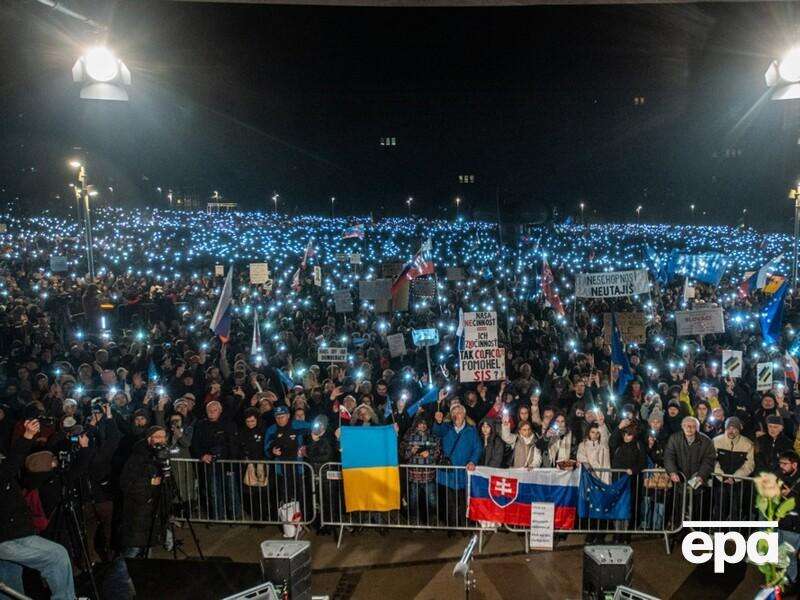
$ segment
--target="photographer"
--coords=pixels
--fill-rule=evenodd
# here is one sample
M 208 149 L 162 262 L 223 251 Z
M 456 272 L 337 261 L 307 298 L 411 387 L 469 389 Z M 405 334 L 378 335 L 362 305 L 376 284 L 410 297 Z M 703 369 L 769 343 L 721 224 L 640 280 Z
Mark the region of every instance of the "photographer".
M 166 454 L 167 434 L 163 427 L 154 426 L 147 430 L 145 438 L 135 444 L 131 455 L 124 467 L 120 479 L 120 485 L 123 496 L 123 511 L 121 531 L 121 555 L 128 558 L 145 557 L 151 546 L 161 544 L 165 541 L 167 523 L 169 515 L 161 507 L 160 497 L 162 492 L 162 469 L 160 464 Z
M 9 456 L 0 463 L 0 581 L 23 594 L 22 571 L 23 567 L 40 571 L 50 590 L 52 600 L 74 600 L 75 594 L 69 555 L 64 547 L 34 534 L 30 510 L 24 498 L 18 479 L 20 467 L 31 448 L 40 428 L 38 420 L 25 420 L 23 434 L 12 447 Z

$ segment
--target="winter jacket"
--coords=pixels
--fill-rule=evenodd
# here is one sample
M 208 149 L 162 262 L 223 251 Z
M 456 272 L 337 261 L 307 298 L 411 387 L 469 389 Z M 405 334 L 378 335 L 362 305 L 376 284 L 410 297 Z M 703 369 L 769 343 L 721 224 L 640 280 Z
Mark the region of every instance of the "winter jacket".
M 593 441 L 587 439 L 579 444 L 577 451 L 576 459 L 578 462 L 591 468 L 600 470 L 596 475 L 607 484 L 611 482 L 611 474 L 607 471 L 603 471 L 611 468 L 611 461 L 608 443 L 601 440 Z
M 478 464 L 481 456 L 482 446 L 476 428 L 465 423 L 460 432 L 456 432 L 452 423 L 438 423 L 433 425 L 433 432 L 441 441 L 444 458 L 448 459 L 450 464 L 454 466 L 464 466 L 470 463 Z M 466 475 L 463 469 L 441 469 L 437 474 L 437 483 L 452 489 L 466 489 Z
M 532 435 L 530 441 L 526 442 L 519 434 L 512 434 L 508 423 L 503 423 L 501 430 L 501 437 L 503 441 L 513 447 L 513 454 L 511 468 L 539 468 L 542 464 L 542 457 L 541 452 L 536 445 L 536 437 Z
M 168 515 L 159 510 L 160 497 L 164 484 L 163 479 L 160 485 L 153 485 L 153 478 L 160 476 L 159 468 L 148 444 L 144 438 L 135 444 L 131 456 L 123 469 L 120 479 L 120 486 L 123 498 L 123 507 L 120 540 L 122 548 L 137 547 L 156 546 L 163 543 L 166 527 L 166 519 Z
M 766 471 L 778 474 L 778 458 L 781 453 L 786 451 L 793 450 L 792 440 L 782 433 L 776 439 L 768 435 L 764 435 L 758 438 L 756 442 L 756 451 L 755 460 L 756 472 Z
M 754 444 L 747 438 L 738 434 L 732 441 L 725 433 L 714 437 L 713 442 L 717 457 L 715 468 L 715 474 L 732 475 L 738 477 L 747 477 L 752 473 L 755 467 L 754 456 Z
M 12 445 L 9 455 L 0 462 L 0 543 L 7 541 L 29 536 L 35 533 L 31 518 L 31 513 L 23 496 L 23 492 L 18 479 L 20 469 L 33 444 L 32 440 L 21 437 Z
M 487 439 L 479 433 L 479 437 L 482 448 L 482 456 L 480 462 L 481 465 L 500 469 L 503 465 L 506 446 L 502 439 L 498 436 L 493 428 Z
M 688 480 L 697 475 L 706 482 L 713 472 L 716 462 L 716 456 L 713 443 L 708 437 L 701 433 L 696 433 L 693 443 L 689 444 L 683 432 L 678 432 L 671 435 L 665 448 L 664 459 L 664 467 L 668 473 L 682 473 Z
M 404 463 L 408 464 L 429 466 L 436 465 L 441 457 L 441 446 L 438 438 L 427 431 L 423 433 L 412 428 L 406 435 L 401 445 L 401 453 Z M 408 469 L 408 477 L 410 481 L 425 483 L 433 481 L 436 475 L 436 470 L 432 468 Z M 428 452 L 428 457 L 422 457 L 421 452 Z

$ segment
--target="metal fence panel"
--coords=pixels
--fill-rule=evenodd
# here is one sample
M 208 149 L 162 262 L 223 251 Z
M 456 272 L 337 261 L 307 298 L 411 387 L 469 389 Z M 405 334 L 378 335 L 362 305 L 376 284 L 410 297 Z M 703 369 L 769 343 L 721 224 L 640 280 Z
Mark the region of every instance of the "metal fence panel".
M 171 459 L 171 468 L 179 497 L 175 499 L 173 515 L 178 518 L 188 518 L 194 521 L 239 524 L 284 524 L 307 525 L 317 518 L 317 508 L 314 489 L 314 472 L 311 464 L 294 461 L 258 461 L 218 460 L 207 464 L 197 459 Z

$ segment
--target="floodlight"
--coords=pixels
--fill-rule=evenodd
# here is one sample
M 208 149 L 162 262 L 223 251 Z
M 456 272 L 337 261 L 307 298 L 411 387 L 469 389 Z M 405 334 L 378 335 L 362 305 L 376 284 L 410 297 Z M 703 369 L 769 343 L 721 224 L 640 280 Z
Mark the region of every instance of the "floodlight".
M 73 81 L 82 84 L 80 95 L 81 99 L 98 100 L 128 101 L 129 97 L 125 88 L 131 86 L 131 75 L 126 65 L 114 55 L 110 49 L 99 45 L 90 49 L 78 59 L 72 69 Z

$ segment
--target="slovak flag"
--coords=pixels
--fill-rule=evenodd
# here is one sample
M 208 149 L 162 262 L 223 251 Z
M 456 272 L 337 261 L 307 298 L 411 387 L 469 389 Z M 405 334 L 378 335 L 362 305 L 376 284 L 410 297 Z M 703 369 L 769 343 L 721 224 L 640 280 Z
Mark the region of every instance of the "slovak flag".
M 554 529 L 573 529 L 576 521 L 580 481 L 580 468 L 572 470 L 550 469 L 499 469 L 487 467 L 477 467 L 469 475 L 468 518 L 475 521 L 485 521 L 527 527 L 531 525 L 531 504 L 535 502 L 550 502 L 554 504 Z
M 793 382 L 797 382 L 800 377 L 800 370 L 797 363 L 792 355 L 786 350 L 784 357 L 784 369 L 785 377 Z
M 349 239 L 353 238 L 364 239 L 364 229 L 362 224 L 356 224 L 346 229 L 343 235 L 343 239 Z
M 232 283 L 233 267 L 231 266 L 226 277 L 217 306 L 210 322 L 210 329 L 217 335 L 218 335 L 223 343 L 228 342 L 230 333 L 232 302 Z
M 557 314 L 564 316 L 565 312 L 562 303 L 558 294 L 553 288 L 554 278 L 546 258 L 543 257 L 542 264 L 541 287 L 546 300 Z
M 392 285 L 392 294 L 394 295 L 404 279 L 409 281 L 424 275 L 431 275 L 435 273 L 435 265 L 433 261 L 430 257 L 432 247 L 432 243 L 429 237 L 422 245 L 411 261 L 405 265 L 403 270 L 397 277 Z
M 308 243 L 305 249 L 303 258 L 301 262 L 301 268 L 304 269 L 306 268 L 307 260 L 312 257 L 316 255 L 316 250 L 313 243 L 314 241 L 312 237 L 308 242 Z

